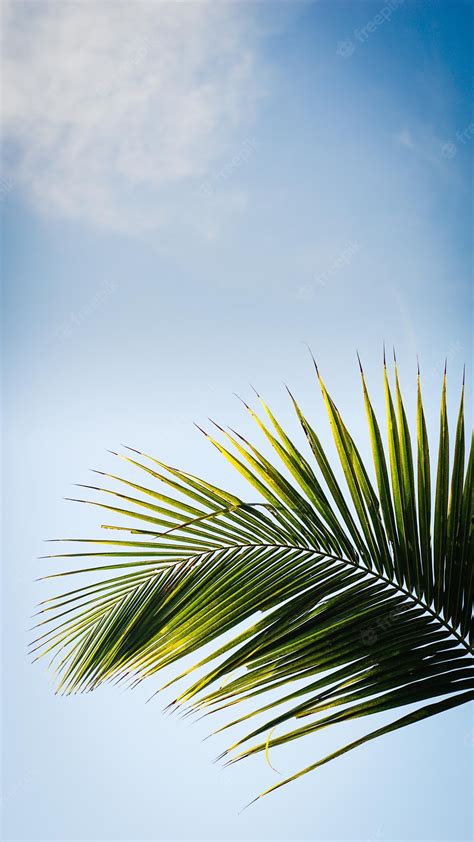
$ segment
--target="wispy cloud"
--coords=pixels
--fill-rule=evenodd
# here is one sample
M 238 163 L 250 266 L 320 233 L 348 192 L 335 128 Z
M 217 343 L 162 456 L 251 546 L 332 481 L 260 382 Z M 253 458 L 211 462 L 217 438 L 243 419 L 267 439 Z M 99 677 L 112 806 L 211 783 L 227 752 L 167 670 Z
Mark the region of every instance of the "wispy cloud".
M 251 4 L 176 2 L 48 2 L 37 4 L 12 0 L 4 6 L 4 54 L 5 96 L 3 106 L 5 174 L 42 210 L 122 231 L 144 231 L 168 223 L 182 223 L 214 231 L 215 223 L 205 219 L 196 189 L 239 147 L 252 129 L 255 108 L 263 92 L 265 71 L 258 55 L 259 31 Z M 232 212 L 242 204 L 234 199 L 238 186 L 229 182 L 223 188 L 221 199 L 208 213 Z

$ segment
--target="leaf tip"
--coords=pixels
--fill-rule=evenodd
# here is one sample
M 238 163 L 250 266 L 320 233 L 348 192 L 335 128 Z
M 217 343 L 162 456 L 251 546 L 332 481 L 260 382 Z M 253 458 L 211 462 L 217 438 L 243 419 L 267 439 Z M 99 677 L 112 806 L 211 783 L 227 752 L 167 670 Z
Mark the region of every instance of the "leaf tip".
M 239 815 L 240 815 L 262 797 L 260 794 L 259 796 L 257 796 L 245 805 L 241 809 L 238 814 Z
M 208 419 L 210 422 L 212 424 L 218 429 L 222 432 L 225 433 L 225 432 L 224 428 L 211 418 L 209 416 Z
M 243 404 L 246 409 L 250 411 L 250 407 L 249 406 L 244 399 L 240 397 L 237 393 L 233 392 L 233 395 Z
M 314 355 L 310 346 L 307 342 L 303 341 L 303 345 L 304 343 L 308 349 L 309 352 L 315 368 L 317 375 L 319 376 L 317 363 L 316 362 Z

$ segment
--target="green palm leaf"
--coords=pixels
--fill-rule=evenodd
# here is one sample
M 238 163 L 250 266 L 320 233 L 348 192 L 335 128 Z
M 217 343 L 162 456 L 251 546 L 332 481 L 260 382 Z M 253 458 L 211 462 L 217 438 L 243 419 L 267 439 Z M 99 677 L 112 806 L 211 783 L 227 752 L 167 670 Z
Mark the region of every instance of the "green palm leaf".
M 257 718 L 257 723 L 220 755 L 230 764 L 269 750 L 338 723 L 413 704 L 419 707 L 278 783 L 270 792 L 371 739 L 474 699 L 472 522 L 473 518 L 473 448 L 466 461 L 463 386 L 450 469 L 446 374 L 443 381 L 440 430 L 433 506 L 428 438 L 418 375 L 415 457 L 396 364 L 394 393 L 384 365 L 384 383 L 387 412 L 386 447 L 361 368 L 362 388 L 373 458 L 374 481 L 316 367 L 317 375 L 348 494 L 343 491 L 314 428 L 290 394 L 297 420 L 305 433 L 298 447 L 258 395 L 265 416 L 244 404 L 276 458 L 273 462 L 243 436 L 215 425 L 218 433 L 206 437 L 253 488 L 260 499 L 249 501 L 135 450 L 121 456 L 136 472 L 136 481 L 100 472 L 102 486 L 84 486 L 102 498 L 83 500 L 124 521 L 125 525 L 102 524 L 114 537 L 80 540 L 81 550 L 49 557 L 80 558 L 80 568 L 52 574 L 49 578 L 88 574 L 89 582 L 43 602 L 33 649 L 37 658 L 49 655 L 62 693 L 92 690 L 105 681 L 126 681 L 132 686 L 194 652 L 197 661 L 165 686 L 194 674 L 194 679 L 176 697 L 172 706 L 208 715 L 235 707 L 236 713 L 215 734 Z M 208 645 L 211 653 L 199 658 L 201 648 Z M 141 483 L 145 472 L 152 487 Z

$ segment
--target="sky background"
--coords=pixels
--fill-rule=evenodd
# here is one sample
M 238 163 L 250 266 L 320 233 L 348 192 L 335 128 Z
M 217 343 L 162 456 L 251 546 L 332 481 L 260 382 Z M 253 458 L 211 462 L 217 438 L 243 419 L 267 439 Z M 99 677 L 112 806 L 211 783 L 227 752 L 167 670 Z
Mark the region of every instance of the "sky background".
M 238 809 L 277 778 L 262 759 L 225 770 L 211 764 L 221 744 L 201 741 L 208 727 L 161 716 L 168 697 L 144 706 L 155 685 L 125 693 L 111 686 L 87 696 L 59 698 L 43 665 L 31 665 L 26 651 L 34 606 L 51 587 L 33 579 L 52 570 L 52 562 L 38 560 L 45 538 L 97 534 L 98 513 L 62 500 L 71 494 L 71 482 L 90 482 L 88 468 L 116 469 L 111 450 L 126 443 L 239 492 L 242 484 L 193 426 L 210 416 L 246 431 L 250 425 L 233 392 L 250 400 L 252 382 L 295 432 L 283 383 L 289 384 L 329 446 L 329 435 L 305 342 L 309 343 L 364 455 L 369 454 L 355 352 L 360 351 L 376 406 L 381 409 L 382 343 L 395 344 L 412 421 L 417 353 L 420 359 L 433 452 L 443 363 L 448 358 L 450 408 L 454 411 L 465 362 L 470 396 L 472 368 L 472 162 L 474 127 L 471 105 L 472 4 L 455 0 L 297 3 L 27 2 L 2 3 L 3 128 L 1 196 L 3 320 L 3 646 L 3 831 L 5 840 L 463 840 L 472 837 L 472 710 L 467 705 L 372 743 L 335 761 L 238 815 Z M 275 753 L 275 764 L 287 775 L 370 728 L 351 723 Z

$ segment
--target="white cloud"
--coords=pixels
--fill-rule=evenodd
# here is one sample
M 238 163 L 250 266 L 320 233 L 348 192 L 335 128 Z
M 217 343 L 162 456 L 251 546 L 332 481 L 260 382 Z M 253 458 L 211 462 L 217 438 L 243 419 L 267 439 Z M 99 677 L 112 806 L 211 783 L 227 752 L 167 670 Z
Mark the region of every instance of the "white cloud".
M 216 214 L 240 206 L 244 200 L 235 183 L 229 180 L 203 211 L 199 186 L 253 135 L 254 110 L 263 90 L 264 69 L 257 55 L 259 32 L 251 4 L 143 1 L 123 2 L 21 2 L 13 0 L 4 6 L 4 93 L 3 112 L 5 163 L 7 173 L 40 210 L 119 230 L 145 231 L 170 222 L 201 226 L 204 233 L 214 231 Z

